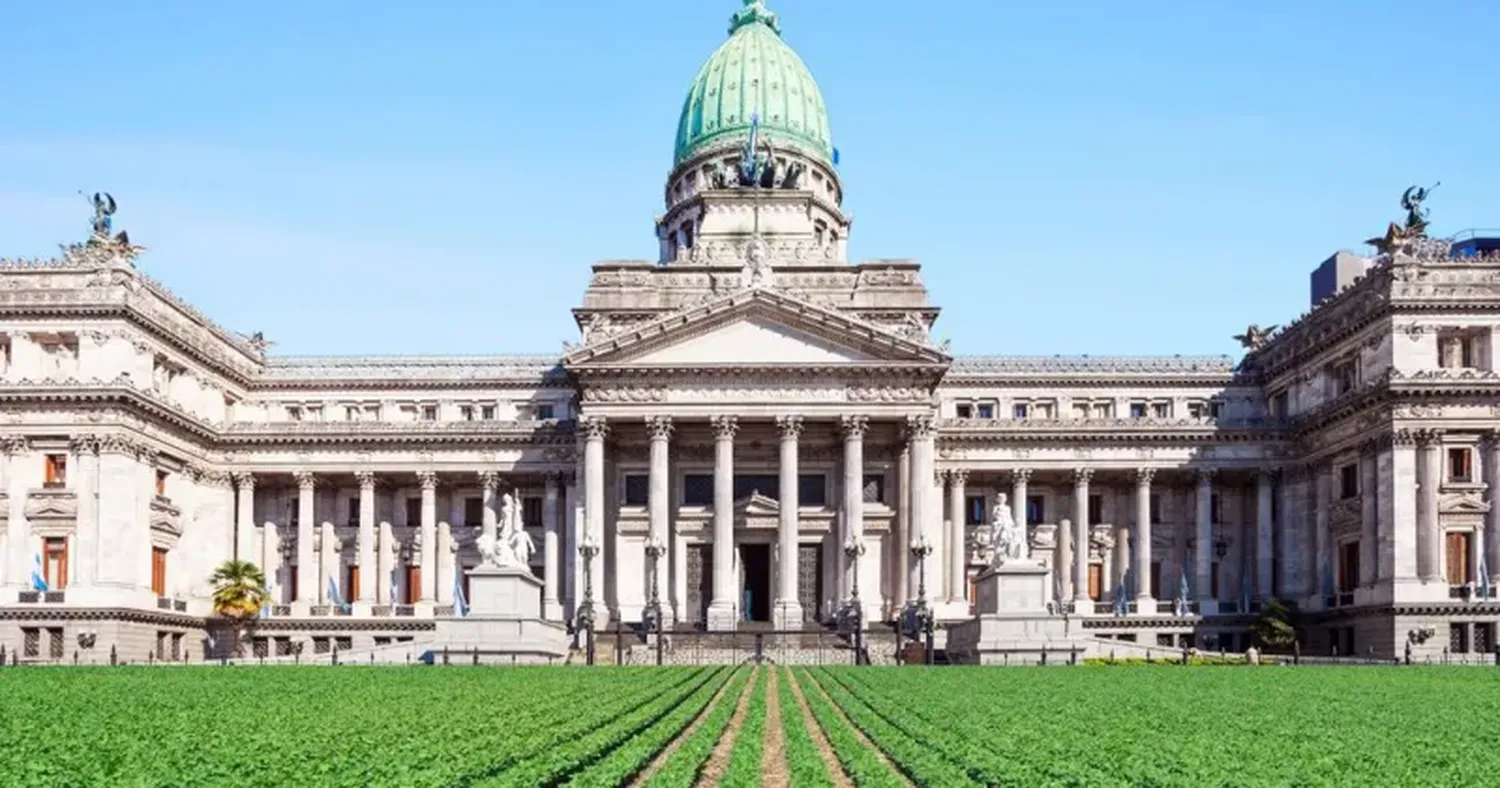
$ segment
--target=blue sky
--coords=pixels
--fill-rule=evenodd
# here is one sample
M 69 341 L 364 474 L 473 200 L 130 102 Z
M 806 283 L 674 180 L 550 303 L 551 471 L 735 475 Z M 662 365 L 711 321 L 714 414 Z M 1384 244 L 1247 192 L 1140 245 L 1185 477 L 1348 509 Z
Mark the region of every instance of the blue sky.
M 87 233 L 88 207 L 76 191 L 110 190 L 122 204 L 115 223 L 150 249 L 139 265 L 229 329 L 265 332 L 283 354 L 555 352 L 577 333 L 571 317 L 596 259 L 655 258 L 654 229 L 682 98 L 699 65 L 721 41 L 738 0 L 654 0 L 650 2 L 258 2 L 117 2 L 5 3 L 0 22 L 0 255 L 42 255 Z M 992 0 L 769 0 L 826 95 L 853 225 L 852 257 L 916 257 L 942 314 L 937 331 L 961 354 L 1235 354 L 1232 336 L 1250 322 L 1283 323 L 1307 310 L 1309 270 L 1333 251 L 1357 246 L 1400 215 L 1398 197 L 1407 184 L 1444 182 L 1430 200 L 1435 233 L 1500 225 L 1495 63 L 1484 38 L 1500 24 L 1500 10 L 1485 2 L 996 2 Z

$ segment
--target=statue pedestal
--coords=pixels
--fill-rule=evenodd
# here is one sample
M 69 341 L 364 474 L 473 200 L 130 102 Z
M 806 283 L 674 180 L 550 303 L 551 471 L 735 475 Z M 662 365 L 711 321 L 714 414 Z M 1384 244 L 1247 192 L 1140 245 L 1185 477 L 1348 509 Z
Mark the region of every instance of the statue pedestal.
M 1069 619 L 1046 612 L 1048 566 L 1038 559 L 1012 560 L 986 570 L 976 580 L 976 617 L 950 628 L 947 644 L 949 660 L 960 663 L 998 665 L 1005 664 L 1066 664 L 1081 659 L 1090 649 L 1090 639 L 1070 631 Z
M 450 664 L 474 664 L 476 655 L 480 664 L 559 664 L 568 653 L 568 634 L 563 624 L 543 618 L 541 598 L 543 583 L 523 568 L 483 566 L 468 572 L 470 604 L 467 616 L 449 616 L 436 618 L 436 637 L 430 651 L 423 655 L 423 660 L 431 664 L 442 664 L 445 650 Z

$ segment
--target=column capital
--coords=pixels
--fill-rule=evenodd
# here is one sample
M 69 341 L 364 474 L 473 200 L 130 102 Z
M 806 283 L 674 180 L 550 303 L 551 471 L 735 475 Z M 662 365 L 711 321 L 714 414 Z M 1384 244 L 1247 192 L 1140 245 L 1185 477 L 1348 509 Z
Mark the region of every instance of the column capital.
M 716 439 L 721 440 L 733 440 L 739 428 L 736 417 L 731 415 L 721 415 L 712 417 L 711 422 Z
M 868 431 L 869 423 L 868 417 L 861 415 L 845 415 L 840 418 L 840 430 L 845 440 L 862 440 Z
M 936 427 L 935 420 L 930 414 L 908 416 L 906 424 L 907 435 L 914 440 L 925 439 L 934 435 Z
M 784 415 L 776 417 L 776 423 L 783 441 L 795 441 L 799 439 L 804 429 L 804 421 L 801 415 Z
M 0 453 L 8 456 L 27 452 L 29 448 L 28 440 L 24 436 L 14 435 L 8 435 L 6 436 L 0 436 Z
M 237 487 L 243 490 L 253 490 L 256 483 L 255 473 L 248 471 L 235 471 L 231 473 L 232 480 Z
M 499 472 L 492 470 L 484 470 L 476 472 L 484 491 L 492 493 L 498 489 L 501 480 Z
M 1010 470 L 1012 484 L 1028 484 L 1033 473 L 1032 468 L 1019 468 Z
M 1371 438 L 1361 442 L 1359 446 L 1359 453 L 1362 458 L 1369 458 L 1374 456 L 1378 453 L 1380 446 L 1380 441 L 1376 438 Z
M 317 483 L 317 477 L 313 472 L 304 470 L 294 472 L 293 475 L 300 490 L 307 491 L 313 490 Z
M 1482 451 L 1492 452 L 1500 448 L 1500 430 L 1490 429 L 1481 432 L 1480 435 L 1479 445 Z
M 1440 429 L 1422 429 L 1414 431 L 1414 438 L 1418 447 L 1424 449 L 1433 447 L 1436 444 L 1441 443 L 1444 431 Z
M 1140 468 L 1136 470 L 1135 479 L 1138 486 L 1149 487 L 1152 483 L 1156 470 L 1155 468 Z
M 566 484 L 566 480 L 567 472 L 561 471 L 551 471 L 543 474 L 544 488 L 545 493 L 549 495 L 556 496 L 560 487 Z
M 84 434 L 70 436 L 69 443 L 70 452 L 79 455 L 97 454 L 99 448 L 99 436 L 91 434 Z
M 1280 466 L 1264 465 L 1255 468 L 1254 474 L 1258 482 L 1270 483 L 1274 481 L 1277 475 L 1281 473 Z
M 1094 473 L 1094 468 L 1083 468 L 1074 468 L 1072 475 L 1072 479 L 1075 486 L 1088 486 Z
M 432 491 L 436 489 L 438 480 L 437 473 L 429 470 L 416 471 L 416 477 L 423 492 Z
M 670 416 L 649 416 L 644 418 L 650 440 L 657 441 L 668 441 L 675 430 Z
M 362 491 L 366 489 L 373 490 L 376 485 L 376 475 L 374 471 L 367 469 L 356 471 L 354 475 Z
M 960 487 L 965 485 L 967 481 L 969 473 L 968 469 L 950 469 L 944 472 L 948 480 L 949 484 L 955 487 Z
M 1417 442 L 1417 436 L 1412 430 L 1406 429 L 1397 429 L 1390 434 L 1391 446 L 1398 448 L 1411 448 L 1416 446 Z
M 578 425 L 578 431 L 586 440 L 603 440 L 609 432 L 609 427 L 604 417 L 598 416 L 589 416 L 581 419 Z
M 1201 467 L 1196 469 L 1195 477 L 1199 486 L 1203 486 L 1211 484 L 1214 477 L 1216 475 L 1217 469 L 1209 467 Z

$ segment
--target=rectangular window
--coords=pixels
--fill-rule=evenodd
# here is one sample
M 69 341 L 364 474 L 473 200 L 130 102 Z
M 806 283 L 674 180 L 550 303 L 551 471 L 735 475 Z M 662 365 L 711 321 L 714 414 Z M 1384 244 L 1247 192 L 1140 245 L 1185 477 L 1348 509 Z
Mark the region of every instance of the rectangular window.
M 1090 411 L 1090 417 L 1097 419 L 1103 419 L 1112 418 L 1114 414 L 1114 403 L 1108 401 L 1104 402 L 1095 402 L 1091 404 Z
M 1339 546 L 1338 561 L 1339 574 L 1337 579 L 1338 587 L 1341 593 L 1352 593 L 1358 583 L 1360 567 L 1359 562 L 1359 542 L 1349 542 Z
M 522 499 L 522 522 L 525 527 L 541 527 L 543 523 L 543 501 L 541 497 L 529 496 Z
M 1454 332 L 1440 335 L 1438 340 L 1439 360 L 1439 366 L 1445 368 L 1469 368 L 1477 366 L 1474 337 L 1465 333 Z
M 1073 418 L 1082 420 L 1090 418 L 1090 407 L 1088 402 L 1075 402 L 1072 406 L 1072 414 Z
M 1017 419 L 1029 419 L 1029 403 L 1014 403 L 1012 407 L 1012 418 Z
M 1055 402 L 1038 402 L 1033 404 L 1032 411 L 1032 417 L 1038 419 L 1054 419 L 1055 407 Z
M 60 591 L 66 589 L 68 574 L 68 552 L 66 539 L 59 537 L 49 537 L 44 540 L 44 551 L 43 576 L 49 590 L 54 591 Z
M 865 474 L 863 480 L 863 503 L 885 504 L 885 474 Z
M 1042 495 L 1028 495 L 1026 505 L 1027 525 L 1033 525 L 1045 522 L 1045 497 Z
M 404 501 L 406 521 L 406 525 L 411 526 L 419 526 L 421 523 L 422 511 L 422 502 L 420 497 L 408 497 Z
M 683 503 L 687 506 L 712 506 L 714 497 L 714 477 L 710 474 L 685 474 L 683 482 Z M 803 504 L 808 504 L 804 492 Z
M 779 497 L 779 479 L 776 475 L 766 474 L 747 474 L 734 476 L 734 500 L 740 500 L 749 497 L 754 494 L 775 498 Z
M 1095 493 L 1088 496 L 1087 506 L 1088 508 L 1088 521 L 1091 525 L 1103 522 L 1103 495 Z
M 289 421 L 302 421 L 303 413 L 301 406 L 291 405 L 286 405 L 285 410 L 286 416 Z
M 1471 483 L 1474 479 L 1471 458 L 1471 451 L 1465 447 L 1456 447 L 1447 449 L 1448 469 L 1448 481 L 1458 483 Z
M 1339 494 L 1341 499 L 1350 499 L 1359 495 L 1358 474 L 1358 463 L 1350 463 L 1339 468 Z
M 67 457 L 63 454 L 46 454 L 44 458 L 44 486 L 50 488 L 60 488 L 66 486 L 67 465 Z
M 307 406 L 305 409 L 305 415 L 308 421 L 322 421 L 323 411 L 322 406 Z
M 827 505 L 826 488 L 826 477 L 822 474 L 801 474 L 798 479 L 799 491 L 799 506 L 823 507 Z
M 1271 417 L 1276 418 L 1286 418 L 1290 415 L 1289 408 L 1289 394 L 1285 391 L 1281 391 L 1271 396 L 1268 403 L 1268 407 Z
M 1224 402 L 1217 400 L 1213 400 L 1208 403 L 1208 410 L 1209 418 L 1217 420 L 1223 418 Z
M 496 407 L 493 405 L 483 405 L 481 408 L 481 418 L 485 421 L 493 421 L 496 417 Z
M 461 405 L 459 408 L 460 419 L 463 421 L 474 421 L 475 412 L 473 406 L 469 405 Z
M 1147 412 L 1147 404 L 1143 402 L 1132 402 L 1129 407 L 1130 409 L 1129 414 L 1131 419 L 1141 419 L 1146 418 Z
M 340 589 L 342 601 L 347 604 L 359 598 L 360 568 L 358 565 L 349 565 L 346 569 L 344 588 Z
M 1159 559 L 1151 562 L 1151 567 L 1150 571 L 1154 598 L 1161 600 L 1168 600 L 1173 598 L 1167 587 L 1167 582 L 1162 572 L 1162 563 Z
M 483 502 L 482 498 L 476 497 L 469 497 L 464 499 L 464 524 L 467 526 L 478 526 L 483 524 Z
M 361 413 L 359 406 L 345 406 L 344 409 L 345 421 L 353 422 L 360 421 Z
M 555 417 L 555 407 L 551 404 L 541 404 L 536 407 L 537 418 L 541 420 L 553 420 Z
M 158 469 L 155 473 L 155 494 L 162 497 L 166 497 L 166 484 L 168 475 L 167 471 Z
M 1222 515 L 1221 496 L 1217 493 L 1210 493 L 1210 522 L 1215 523 L 1220 523 L 1224 522 Z
M 649 476 L 645 474 L 626 474 L 624 481 L 624 506 L 630 506 L 643 507 L 649 505 Z
M 985 524 L 986 520 L 985 504 L 987 499 L 982 495 L 971 495 L 966 497 L 965 504 L 965 526 L 975 526 Z
M 347 499 L 348 507 L 348 514 L 347 525 L 353 527 L 359 525 L 360 507 L 360 499 L 357 497 L 351 497 Z
M 1162 522 L 1161 515 L 1161 500 L 1158 494 L 1152 492 L 1149 497 L 1149 516 L 1151 524 L 1158 524 Z
M 152 561 L 151 587 L 157 597 L 166 597 L 167 580 L 166 576 L 167 562 L 167 551 L 162 548 L 153 547 L 151 555 Z
M 955 406 L 955 414 L 958 419 L 969 419 L 973 417 L 973 410 L 972 405 L 965 403 L 960 403 Z
M 1207 403 L 1203 401 L 1191 401 L 1187 403 L 1188 418 L 1200 419 L 1208 417 L 1208 410 Z
M 422 421 L 436 421 L 438 417 L 438 407 L 435 405 L 424 405 L 421 409 Z
M 1449 532 L 1446 536 L 1446 573 L 1448 584 L 1452 586 L 1462 586 L 1472 581 L 1472 575 L 1469 561 L 1472 535 L 1468 532 Z
M 975 406 L 975 417 L 979 419 L 990 420 L 995 418 L 995 405 L 992 403 L 980 403 Z
M 364 406 L 364 420 L 369 421 L 379 421 L 381 417 L 380 405 L 376 404 L 372 404 Z
M 1352 361 L 1345 361 L 1332 366 L 1330 370 L 1332 380 L 1334 396 L 1339 396 L 1347 393 L 1354 388 L 1356 380 L 1356 364 Z
M 1151 414 L 1153 418 L 1158 418 L 1162 419 L 1170 417 L 1170 403 L 1166 402 L 1155 402 L 1151 404 Z

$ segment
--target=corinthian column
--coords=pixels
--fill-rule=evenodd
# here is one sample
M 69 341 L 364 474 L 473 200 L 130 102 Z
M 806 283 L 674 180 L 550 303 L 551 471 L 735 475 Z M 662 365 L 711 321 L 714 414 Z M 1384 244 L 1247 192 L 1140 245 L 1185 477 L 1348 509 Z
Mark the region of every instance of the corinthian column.
M 608 430 L 607 424 L 602 417 L 591 417 L 582 421 L 580 426 L 584 441 L 584 533 L 600 548 L 585 570 L 595 587 L 596 619 L 601 627 L 605 626 L 603 621 L 607 616 L 608 606 L 599 602 L 607 598 L 602 592 L 605 582 L 603 571 L 605 551 L 609 548 L 604 539 L 604 458 L 605 440 Z
M 910 416 L 907 422 L 908 434 L 911 444 L 910 475 L 911 540 L 925 539 L 934 549 L 921 563 L 920 571 L 925 574 L 926 582 L 939 589 L 942 556 L 938 549 L 940 543 L 929 508 L 929 501 L 934 485 L 935 423 L 930 415 Z
M 1089 510 L 1089 485 L 1094 470 L 1089 468 L 1079 468 L 1074 471 L 1074 531 L 1073 540 L 1074 577 L 1073 600 L 1076 605 L 1076 614 L 1091 612 L 1091 599 L 1088 594 L 1090 533 Z
M 1274 522 L 1272 514 L 1273 492 L 1273 479 L 1270 470 L 1262 470 L 1257 474 L 1256 593 L 1259 598 L 1268 599 L 1274 596 L 1273 581 L 1274 570 L 1273 537 Z
M 543 508 L 543 549 L 544 567 L 543 616 L 549 620 L 562 621 L 562 609 L 559 601 L 560 555 L 559 530 L 559 491 L 560 483 L 559 474 L 549 472 L 545 477 Z
M 671 418 L 666 416 L 646 417 L 646 426 L 649 438 L 648 512 L 649 518 L 649 541 L 665 546 L 669 545 L 668 534 L 671 497 L 670 484 L 670 443 L 674 428 Z M 671 551 L 656 560 L 656 565 L 643 567 L 647 570 L 642 576 L 646 582 L 645 595 L 649 598 L 651 582 L 656 582 L 663 617 L 671 615 L 670 605 L 664 604 L 668 594 L 668 580 L 670 573 L 665 571 L 669 565 Z M 647 552 L 642 552 L 648 565 L 652 560 Z
M 735 581 L 733 554 L 733 521 L 734 439 L 738 429 L 737 422 L 734 416 L 714 417 L 715 448 L 713 527 L 713 596 L 708 613 L 708 625 L 711 630 L 734 630 L 736 626 L 734 591 Z
M 1197 520 L 1195 551 L 1195 595 L 1199 603 L 1199 615 L 1211 615 L 1217 613 L 1217 602 L 1212 593 L 1211 580 L 1213 553 L 1212 509 L 1211 502 L 1213 469 L 1199 469 L 1196 494 Z
M 357 545 L 359 572 L 357 589 L 348 589 L 346 592 L 363 604 L 373 604 L 376 599 L 376 580 L 378 573 L 376 566 L 375 523 L 375 474 L 367 469 L 355 473 L 360 493 L 359 504 Z
M 863 416 L 843 416 L 840 423 L 844 449 L 843 464 L 844 475 L 843 492 L 843 518 L 845 529 L 842 540 L 836 547 L 843 555 L 844 545 L 851 541 L 862 542 L 864 530 L 863 472 L 864 468 L 863 439 L 868 430 L 868 419 Z M 854 578 L 859 577 L 862 583 L 864 578 L 860 576 L 864 566 L 855 567 L 846 562 L 847 574 L 841 578 L 842 596 L 846 599 L 852 596 Z M 863 564 L 863 559 L 857 556 L 854 561 Z M 866 603 L 870 600 L 860 600 Z
M 948 539 L 950 572 L 947 593 L 948 599 L 955 604 L 966 602 L 966 584 L 965 519 L 967 469 L 954 469 L 947 472 L 949 487 L 949 530 Z
M 235 472 L 231 475 L 237 489 L 235 556 L 237 560 L 253 562 L 257 559 L 254 554 L 254 502 L 255 480 L 254 474 L 249 472 Z M 262 571 L 269 571 L 267 567 L 262 567 Z
M 777 629 L 799 629 L 803 622 L 803 613 L 798 594 L 799 565 L 798 540 L 800 524 L 799 517 L 799 439 L 803 429 L 802 416 L 782 416 L 777 419 L 780 436 L 778 547 L 777 577 L 778 587 L 774 618 Z
M 314 510 L 316 477 L 312 472 L 300 471 L 294 474 L 299 487 L 297 537 L 297 593 L 296 602 L 301 603 L 310 603 L 318 598 L 317 581 L 317 568 L 313 551 L 314 539 Z
M 435 603 L 435 590 L 437 578 L 436 492 L 437 474 L 431 471 L 420 471 L 417 475 L 421 491 L 421 519 L 420 526 L 421 556 L 419 567 L 420 590 L 417 596 L 418 601 L 430 604 Z
M 1152 560 L 1152 529 L 1150 505 L 1152 481 L 1155 469 L 1143 468 L 1136 472 L 1136 525 L 1134 566 L 1135 594 L 1138 614 L 1155 614 L 1155 602 L 1153 594 Z

